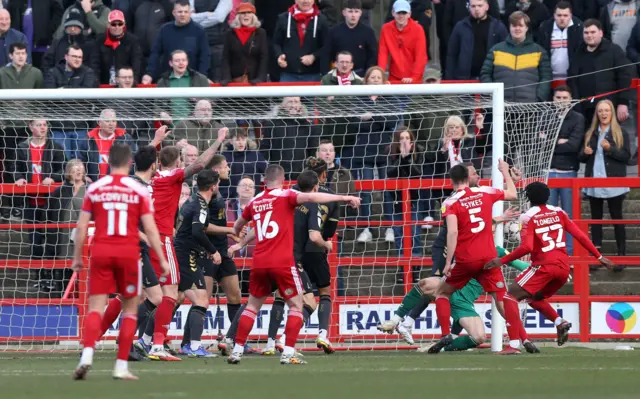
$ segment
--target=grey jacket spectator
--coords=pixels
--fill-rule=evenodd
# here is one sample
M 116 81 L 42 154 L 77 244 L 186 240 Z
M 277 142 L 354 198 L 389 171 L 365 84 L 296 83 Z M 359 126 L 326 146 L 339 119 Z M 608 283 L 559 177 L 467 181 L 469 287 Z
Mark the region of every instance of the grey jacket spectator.
M 51 139 L 45 141 L 44 150 L 42 157 L 41 170 L 42 179 L 50 178 L 56 182 L 62 182 L 65 159 L 65 154 L 63 149 Z M 16 161 L 13 170 L 14 181 L 23 179 L 28 182 L 32 182 L 32 167 L 30 147 L 31 138 L 21 142 L 18 146 L 16 153 Z
M 83 54 L 83 64 L 92 69 L 94 72 L 99 70 L 99 56 L 95 41 L 82 34 L 81 30 L 83 26 L 81 22 L 75 19 L 70 19 L 65 22 L 65 33 L 59 38 L 54 40 L 52 44 L 47 50 L 43 58 L 41 68 L 45 75 L 59 63 L 63 61 L 69 47 L 74 45 L 82 48 Z
M 104 5 L 102 0 L 92 0 L 91 9 L 90 11 L 85 11 L 82 6 L 80 0 L 77 0 L 74 4 L 67 8 L 63 14 L 62 21 L 66 21 L 70 17 L 78 20 L 84 25 L 83 34 L 93 38 L 97 35 L 105 32 L 107 27 L 107 19 L 110 9 Z M 64 26 L 59 26 L 54 35 L 54 39 L 62 37 L 64 32 Z
M 281 68 L 282 72 L 293 74 L 323 74 L 327 72 L 329 68 L 329 63 L 326 59 L 325 46 L 327 42 L 329 27 L 328 23 L 324 15 L 320 14 L 316 7 L 303 31 L 300 24 L 293 15 L 294 11 L 288 11 L 279 15 L 272 43 L 274 48 L 274 57 L 278 60 L 283 54 L 286 58 L 286 66 Z M 316 58 L 311 65 L 305 65 L 301 62 L 301 58 L 307 55 L 312 55 Z
M 552 73 L 548 54 L 541 46 L 533 42 L 532 37 L 528 34 L 522 43 L 516 43 L 510 35 L 505 41 L 493 47 L 488 54 L 481 71 L 480 81 L 484 83 L 495 82 L 502 82 L 505 86 L 505 101 L 528 102 L 546 101 L 550 99 Z M 517 67 L 524 64 L 528 67 Z
M 638 19 L 638 11 L 640 11 L 640 2 L 633 0 L 611 0 L 606 6 L 601 9 L 599 19 L 603 26 L 604 37 L 621 48 L 626 49 L 631 33 Z
M 63 20 L 62 18 L 64 10 L 61 3 L 57 0 L 39 0 L 31 2 L 31 18 L 26 19 L 25 14 L 28 4 L 27 0 L 8 0 L 5 7 L 9 12 L 11 16 L 11 27 L 21 32 L 31 32 L 27 37 L 30 48 L 39 47 L 45 47 L 51 44 L 53 36 Z M 30 26 L 25 26 L 26 21 Z
M 143 54 L 145 58 L 149 57 L 151 50 L 162 27 L 171 20 L 172 16 L 173 3 L 169 0 L 133 0 L 131 21 L 127 20 L 128 30 L 134 34 L 139 39 Z
M 174 22 L 170 22 L 164 25 L 159 32 L 148 59 L 146 74 L 156 79 L 169 69 L 169 61 L 171 53 L 176 50 L 184 50 L 188 56 L 189 62 L 197 71 L 206 76 L 208 75 L 210 60 L 210 51 L 205 31 L 200 25 L 190 20 L 186 25 L 178 26 Z M 144 78 L 142 83 L 148 83 Z
M 207 149 L 216 140 L 218 130 L 225 126 L 214 120 L 204 121 L 198 120 L 194 120 L 190 118 L 181 121 L 176 124 L 172 132 L 173 140 L 177 142 L 184 139 L 198 148 L 198 152 L 201 153 Z
M 561 170 L 573 170 L 577 171 L 579 168 L 579 161 L 578 157 L 583 143 L 585 128 L 585 120 L 583 115 L 571 109 L 565 117 L 561 126 L 558 136 L 558 140 L 566 139 L 567 141 L 561 144 L 557 143 L 555 146 L 553 156 L 551 162 L 551 168 Z
M 476 79 L 479 75 L 485 56 L 481 56 L 482 53 L 487 54 L 488 50 L 506 39 L 508 35 L 507 30 L 501 21 L 488 15 L 485 20 L 477 20 L 470 16 L 457 23 L 448 41 L 448 50 L 445 74 L 444 78 L 447 80 L 463 80 Z M 486 33 L 486 38 L 480 39 L 479 35 Z M 479 65 L 477 59 L 480 56 Z M 483 23 L 487 25 L 482 27 Z
M 143 57 L 142 50 L 137 37 L 130 33 L 125 31 L 120 39 L 113 37 L 109 31 L 98 36 L 96 42 L 99 61 L 96 73 L 98 75 L 100 84 L 115 84 L 115 74 L 122 67 L 129 66 L 133 68 L 134 74 L 136 81 L 141 78 Z

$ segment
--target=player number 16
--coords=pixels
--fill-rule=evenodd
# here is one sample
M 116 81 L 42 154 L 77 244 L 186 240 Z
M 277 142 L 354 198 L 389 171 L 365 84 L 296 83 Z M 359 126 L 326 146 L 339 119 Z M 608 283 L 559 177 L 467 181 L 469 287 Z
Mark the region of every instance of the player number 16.
M 253 218 L 256 223 L 256 229 L 258 241 L 262 241 L 264 239 L 272 239 L 278 234 L 279 230 L 279 226 L 275 221 L 271 221 L 272 211 L 269 211 L 265 213 L 263 221 L 260 219 L 261 215 L 256 213 Z

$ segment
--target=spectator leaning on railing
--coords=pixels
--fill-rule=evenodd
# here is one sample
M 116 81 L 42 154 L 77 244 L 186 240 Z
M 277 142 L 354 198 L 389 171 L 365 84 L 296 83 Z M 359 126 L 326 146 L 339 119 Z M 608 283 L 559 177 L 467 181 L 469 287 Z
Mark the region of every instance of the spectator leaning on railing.
M 597 103 L 595 112 L 590 126 L 585 135 L 584 147 L 580 154 L 580 161 L 586 163 L 585 177 L 607 178 L 612 177 L 626 177 L 627 171 L 627 163 L 630 157 L 630 142 L 629 135 L 622 130 L 616 118 L 614 104 L 609 100 L 602 100 Z M 624 187 L 609 188 L 601 187 L 582 189 L 589 200 L 592 220 L 603 220 L 603 201 L 607 201 L 610 215 L 613 220 L 623 220 L 623 202 L 630 188 Z M 622 256 L 626 255 L 626 230 L 624 224 L 615 224 L 614 232 L 618 255 Z M 602 245 L 602 224 L 591 224 L 592 241 L 599 249 Z M 614 270 L 621 271 L 624 267 L 617 266 Z
M 322 15 L 313 0 L 295 0 L 295 4 L 286 12 L 279 15 L 272 43 L 278 65 L 281 69 L 280 78 L 281 82 L 306 82 L 319 81 L 322 74 L 326 73 L 328 69 L 328 62 L 324 48 L 327 44 L 329 28 L 326 17 Z
M 210 49 L 204 28 L 195 22 L 191 20 L 191 6 L 188 0 L 176 0 L 173 10 L 174 21 L 166 23 L 159 31 L 147 62 L 146 73 L 142 79 L 142 84 L 149 84 L 168 70 L 169 62 L 176 51 L 181 50 L 185 52 L 193 68 L 203 75 L 207 77 L 210 65 Z
M 0 89 L 36 89 L 44 87 L 44 82 L 42 72 L 37 68 L 27 63 L 27 53 L 26 44 L 22 42 L 16 42 L 9 45 L 9 54 L 10 64 L 0 68 Z
M 344 0 L 342 14 L 344 17 L 344 21 L 330 29 L 326 50 L 328 60 L 334 60 L 339 52 L 347 51 L 352 54 L 353 58 L 354 70 L 358 75 L 363 76 L 368 68 L 377 65 L 378 45 L 374 30 L 368 25 L 362 23 L 361 18 L 363 15 L 363 4 L 361 0 Z
M 109 25 L 106 32 L 97 36 L 96 43 L 99 55 L 98 70 L 94 71 L 98 76 L 100 84 L 106 84 L 115 85 L 116 81 L 117 71 L 121 68 L 127 66 L 133 68 L 135 78 L 139 79 L 142 72 L 142 66 L 143 56 L 139 41 L 133 34 L 127 31 L 124 15 L 120 10 L 114 10 L 109 13 L 108 20 Z
M 62 21 L 66 21 L 69 16 L 79 20 L 83 25 L 83 34 L 93 39 L 99 34 L 101 34 L 105 32 L 107 28 L 107 19 L 110 9 L 104 5 L 102 0 L 77 0 L 74 4 L 67 8 L 63 14 Z M 60 39 L 63 35 L 63 28 L 59 27 L 54 36 L 55 39 Z
M 576 178 L 579 168 L 579 156 L 584 135 L 585 127 L 585 123 L 583 115 L 573 110 L 569 110 L 562 122 L 555 147 L 551 162 L 551 167 L 549 173 L 549 178 Z M 548 203 L 555 206 L 561 205 L 561 207 L 571 218 L 573 213 L 573 194 L 571 188 L 550 188 L 550 195 Z M 571 106 L 572 97 L 570 87 L 563 85 L 554 88 L 553 102 L 557 105 L 562 108 Z M 566 242 L 568 252 L 572 255 L 573 241 L 568 234 Z M 559 113 L 553 117 L 561 117 L 562 113 Z
M 541 45 L 549 54 L 553 77 L 554 81 L 564 81 L 567 79 L 569 67 L 573 59 L 575 54 L 583 43 L 583 24 L 577 17 L 573 16 L 571 4 L 566 1 L 560 1 L 556 6 L 553 17 L 543 22 L 540 26 L 537 37 L 537 43 Z
M 0 65 L 6 65 L 9 61 L 10 46 L 14 43 L 27 43 L 28 40 L 25 34 L 15 29 L 11 28 L 11 18 L 9 12 L 4 9 L 0 9 L 0 44 L 1 48 L 0 55 Z M 28 63 L 31 63 L 31 48 L 27 45 L 27 55 Z
M 448 41 L 448 48 L 445 75 L 446 80 L 475 80 L 479 79 L 481 69 L 487 54 L 490 49 L 507 38 L 508 34 L 506 29 L 500 20 L 493 17 L 488 14 L 489 7 L 488 0 L 469 0 L 469 16 L 459 21 L 455 26 Z
M 423 28 L 411 18 L 411 6 L 407 0 L 397 0 L 393 5 L 393 20 L 383 25 L 380 35 L 378 58 L 378 66 L 386 71 L 388 66 L 389 80 L 400 81 L 404 83 L 415 83 L 422 82 L 424 71 L 428 61 L 425 34 Z
M 255 7 L 249 3 L 241 3 L 237 9 L 237 14 L 231 24 L 231 30 L 227 31 L 224 38 L 224 49 L 222 57 L 222 79 L 221 84 L 225 85 L 231 82 L 238 82 L 255 84 L 266 81 L 269 65 L 269 44 L 266 31 L 261 28 L 261 23 L 255 15 Z

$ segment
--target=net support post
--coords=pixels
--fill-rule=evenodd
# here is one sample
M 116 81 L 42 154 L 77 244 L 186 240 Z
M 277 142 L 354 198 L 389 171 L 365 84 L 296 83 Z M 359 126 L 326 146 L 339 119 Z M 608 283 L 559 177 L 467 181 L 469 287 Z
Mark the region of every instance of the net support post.
M 492 94 L 492 114 L 493 118 L 492 125 L 492 165 L 491 170 L 492 186 L 495 188 L 504 189 L 504 183 L 503 178 L 498 168 L 498 160 L 504 156 L 505 131 L 504 126 L 504 122 L 505 118 L 504 113 L 505 109 L 504 104 L 504 85 L 500 83 L 496 85 Z M 498 311 L 495 299 L 492 300 L 491 324 L 491 351 L 496 352 L 502 351 L 503 345 L 503 333 L 505 329 L 505 321 Z M 504 236 L 504 228 L 503 224 L 497 224 L 495 232 L 495 244 L 499 246 L 503 246 Z M 504 211 L 504 201 L 499 201 L 493 205 L 493 216 L 500 216 Z

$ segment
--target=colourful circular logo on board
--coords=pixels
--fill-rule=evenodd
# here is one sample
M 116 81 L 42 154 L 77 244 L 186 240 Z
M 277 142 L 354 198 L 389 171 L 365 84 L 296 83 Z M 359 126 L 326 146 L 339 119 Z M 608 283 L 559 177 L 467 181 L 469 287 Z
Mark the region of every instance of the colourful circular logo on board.
M 637 320 L 637 316 L 633 307 L 627 303 L 616 303 L 611 305 L 607 311 L 606 318 L 606 322 L 608 326 L 613 332 L 620 333 L 627 333 L 635 327 Z

